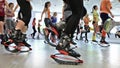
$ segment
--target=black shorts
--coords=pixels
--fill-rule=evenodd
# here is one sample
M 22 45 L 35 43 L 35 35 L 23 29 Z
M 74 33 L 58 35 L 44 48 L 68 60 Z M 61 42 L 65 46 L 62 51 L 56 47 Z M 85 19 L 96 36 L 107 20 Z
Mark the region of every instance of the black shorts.
M 92 24 L 95 24 L 95 21 L 93 21 Z
M 4 21 L 4 16 L 0 16 L 0 21 Z
M 29 11 L 25 10 L 21 11 L 21 9 L 18 14 L 18 18 L 24 22 L 26 27 L 27 26 L 28 26 L 29 23 L 31 18 L 31 10 L 27 10 Z M 21 15 L 22 15 L 22 16 L 21 17 Z
M 47 27 L 49 27 L 52 23 L 50 19 L 49 18 L 45 18 L 44 20 L 46 28 Z
M 108 14 L 106 13 L 100 13 L 100 16 L 102 20 L 102 25 L 104 25 L 105 21 L 110 18 Z

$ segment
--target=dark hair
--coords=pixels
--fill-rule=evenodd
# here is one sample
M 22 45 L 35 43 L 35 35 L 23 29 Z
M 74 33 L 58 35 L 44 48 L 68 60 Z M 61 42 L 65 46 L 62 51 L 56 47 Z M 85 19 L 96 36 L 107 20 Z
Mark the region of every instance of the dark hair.
M 98 5 L 94 5 L 92 9 L 92 12 L 90 13 L 94 13 L 93 12 L 97 6 Z
M 44 7 L 47 8 L 48 8 L 48 4 L 51 2 L 49 1 L 47 2 L 46 2 Z
M 15 3 L 13 3 L 12 2 L 8 4 L 9 7 Z

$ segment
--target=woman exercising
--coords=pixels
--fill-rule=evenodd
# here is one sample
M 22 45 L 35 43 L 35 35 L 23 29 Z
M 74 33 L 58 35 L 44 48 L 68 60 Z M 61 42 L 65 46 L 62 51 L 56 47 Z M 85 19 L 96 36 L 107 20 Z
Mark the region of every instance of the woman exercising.
M 50 10 L 51 3 L 49 1 L 45 3 L 44 10 L 42 12 L 40 22 L 42 21 L 43 15 L 44 14 L 45 14 L 44 23 L 45 21 L 45 26 L 48 27 L 51 25 L 52 25 L 51 19 Z
M 15 28 L 15 32 L 14 39 L 16 39 L 20 41 L 21 42 L 31 50 L 31 48 L 30 47 L 32 46 L 25 41 L 26 36 L 25 32 L 26 33 L 28 26 L 29 23 L 31 18 L 31 13 L 32 7 L 30 3 L 30 0 L 17 0 L 18 6 L 17 4 L 16 9 L 19 5 L 20 9 L 18 15 L 18 21 Z M 14 11 L 15 11 L 15 10 L 14 9 Z
M 109 43 L 105 41 L 106 36 L 106 32 L 104 28 L 103 27 L 106 20 L 110 18 L 109 15 L 110 13 L 111 17 L 115 17 L 114 16 L 111 11 L 112 7 L 110 0 L 103 0 L 101 1 L 100 10 L 100 16 L 102 20 L 102 29 L 101 27 L 102 36 L 100 42 L 103 43 L 107 44 Z
M 94 42 L 98 42 L 96 40 L 96 33 L 99 32 L 99 28 L 98 24 L 99 20 L 99 15 L 97 11 L 98 9 L 97 5 L 94 5 L 93 8 L 93 12 L 92 10 L 93 16 L 93 23 L 92 23 L 94 28 L 94 32 L 92 37 L 92 41 Z
M 66 50 L 66 46 L 68 45 L 66 45 L 63 43 L 62 43 L 64 39 L 68 39 L 64 42 L 70 43 L 67 41 L 72 41 L 70 40 L 71 34 L 75 32 L 76 28 L 78 25 L 80 18 L 84 18 L 82 17 L 85 16 L 86 12 L 87 12 L 83 4 L 83 0 L 62 0 L 69 5 L 71 9 L 72 13 L 71 17 L 70 17 L 66 23 L 67 23 L 66 26 L 65 31 L 62 37 L 61 38 L 60 42 L 59 43 L 56 48 L 58 50 Z
M 2 45 L 4 41 L 5 42 L 7 39 L 5 37 L 4 32 L 3 34 L 4 31 L 4 27 L 3 29 L 4 25 L 5 14 L 5 10 L 6 8 L 9 9 L 9 8 L 8 4 L 6 0 L 0 0 L 0 38 L 2 41 L 1 40 Z

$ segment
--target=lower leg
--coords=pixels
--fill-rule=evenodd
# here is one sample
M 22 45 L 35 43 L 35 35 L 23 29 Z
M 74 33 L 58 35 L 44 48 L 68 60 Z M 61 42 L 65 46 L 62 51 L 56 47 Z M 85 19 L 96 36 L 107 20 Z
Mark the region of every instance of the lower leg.
M 96 41 L 96 33 L 94 32 L 92 37 L 92 41 Z
M 102 43 L 104 43 L 109 44 L 105 41 L 106 37 L 106 33 L 107 34 L 105 30 L 103 28 L 102 30 L 102 36 L 100 42 Z
M 25 34 L 27 30 L 27 26 L 25 26 L 24 22 L 20 20 L 19 20 L 16 26 L 15 30 L 14 39 L 18 39 L 14 41 L 18 42 L 16 43 L 22 42 L 25 46 L 29 47 L 32 46 L 28 44 L 25 39 L 26 39 L 26 34 Z
M 88 41 L 87 34 L 87 32 L 85 32 L 85 40 Z
M 4 28 L 4 22 L 0 21 L 0 34 L 3 34 Z
M 82 37 L 83 32 L 81 32 L 80 39 L 81 40 L 83 40 L 83 35 Z

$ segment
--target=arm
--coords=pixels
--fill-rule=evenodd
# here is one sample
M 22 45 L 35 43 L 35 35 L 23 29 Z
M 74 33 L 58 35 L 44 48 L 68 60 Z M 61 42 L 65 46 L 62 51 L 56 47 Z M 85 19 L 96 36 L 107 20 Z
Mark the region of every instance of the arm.
M 19 6 L 18 4 L 17 4 L 14 9 L 14 11 L 13 9 L 14 13 Z
M 9 8 L 8 3 L 6 0 L 5 3 L 6 8 L 10 9 Z
M 45 8 L 42 12 L 40 22 L 42 21 L 43 15 L 45 13 L 46 9 Z
M 8 5 L 8 3 L 9 2 L 5 1 L 6 10 L 5 11 L 6 16 L 7 15 L 14 16 L 14 12 L 12 10 L 12 13 L 8 13 L 8 9 L 9 11 L 10 9 Z
M 108 0 L 106 8 L 112 17 L 114 17 L 111 11 L 112 5 L 111 7 L 111 2 L 109 1 Z

